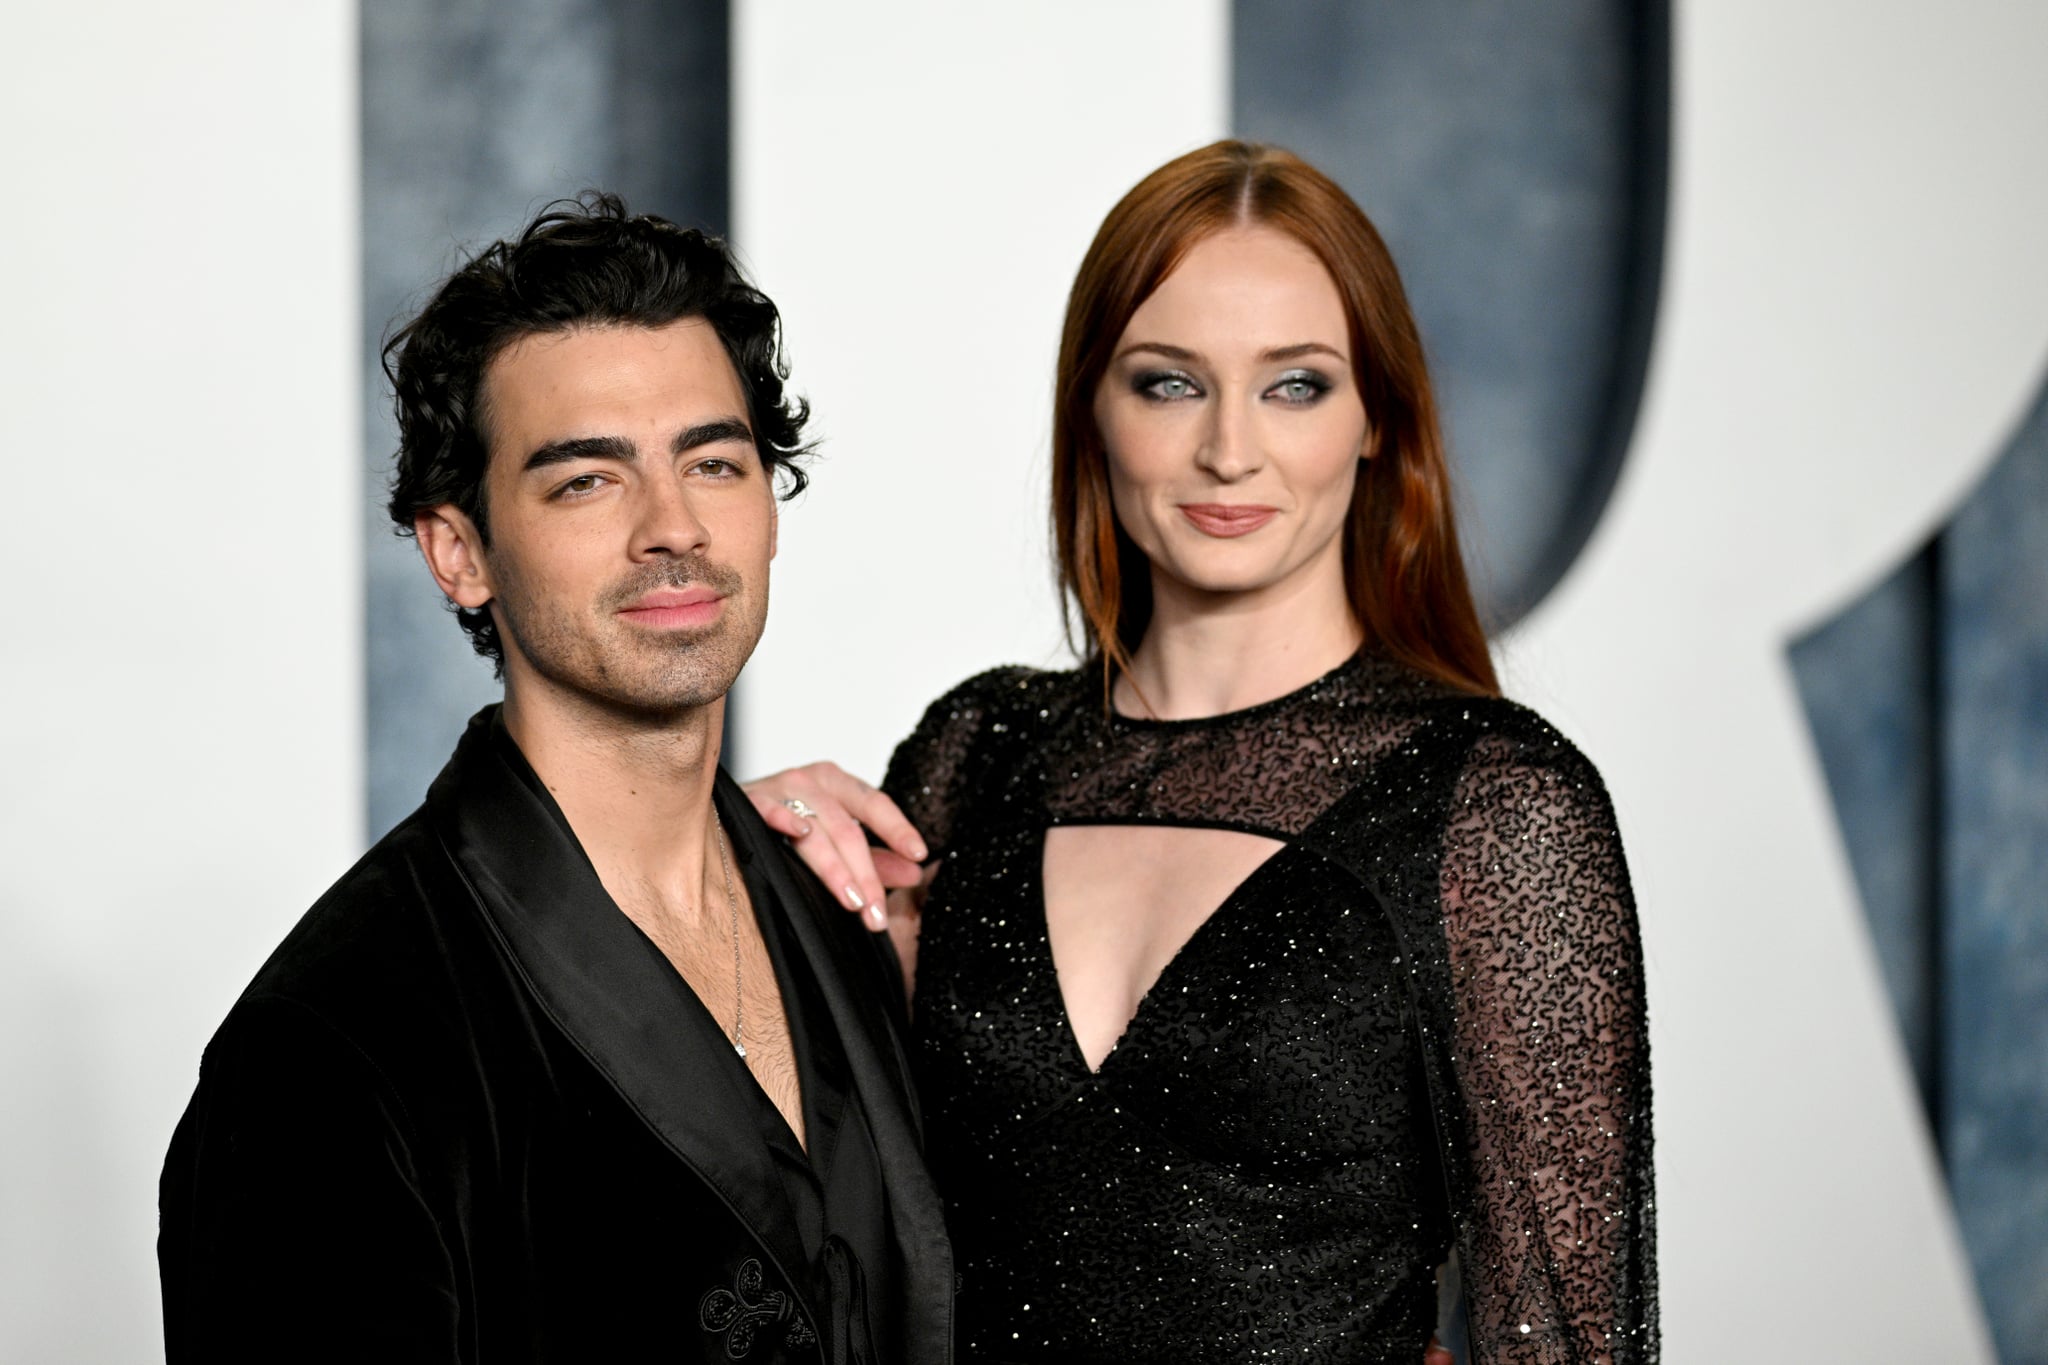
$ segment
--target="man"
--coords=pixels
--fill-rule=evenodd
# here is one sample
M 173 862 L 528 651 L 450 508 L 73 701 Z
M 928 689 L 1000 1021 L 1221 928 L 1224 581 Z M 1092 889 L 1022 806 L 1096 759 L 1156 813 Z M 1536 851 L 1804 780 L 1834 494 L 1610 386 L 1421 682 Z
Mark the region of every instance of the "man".
M 474 720 L 424 802 L 316 903 L 259 973 L 212 1041 L 163 1173 L 160 1251 L 169 1360 L 586 1361 L 940 1361 L 948 1359 L 953 1275 L 937 1198 L 920 1162 L 913 1093 L 897 1034 L 902 992 L 886 948 L 825 896 L 717 767 L 725 696 L 762 631 L 776 534 L 775 478 L 799 488 L 803 405 L 785 397 L 775 307 L 746 283 L 720 243 L 597 197 L 555 208 L 460 269 L 387 349 L 402 433 L 390 507 L 506 691 Z

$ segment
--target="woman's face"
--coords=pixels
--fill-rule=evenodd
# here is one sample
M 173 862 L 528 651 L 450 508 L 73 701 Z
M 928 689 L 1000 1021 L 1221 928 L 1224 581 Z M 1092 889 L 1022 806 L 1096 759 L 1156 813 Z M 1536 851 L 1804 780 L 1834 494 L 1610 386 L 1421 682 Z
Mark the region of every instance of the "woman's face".
M 1152 562 L 1155 594 L 1181 589 L 1193 598 L 1289 592 L 1325 576 L 1342 592 L 1342 533 L 1369 427 L 1354 375 L 1348 328 L 1337 288 L 1318 258 L 1295 239 L 1271 227 L 1247 226 L 1216 233 L 1200 241 L 1132 316 L 1094 397 L 1094 415 L 1106 449 L 1114 509 L 1122 527 Z

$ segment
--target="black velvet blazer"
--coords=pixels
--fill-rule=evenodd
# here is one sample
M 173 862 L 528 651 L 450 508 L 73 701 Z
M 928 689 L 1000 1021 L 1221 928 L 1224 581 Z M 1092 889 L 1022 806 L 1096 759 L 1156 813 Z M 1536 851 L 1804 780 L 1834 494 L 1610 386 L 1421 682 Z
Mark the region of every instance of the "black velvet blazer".
M 807 1258 L 758 1124 L 761 1104 L 705 1046 L 701 1005 L 659 951 L 614 906 L 557 807 L 509 740 L 493 706 L 477 716 L 422 807 L 365 855 L 302 919 L 241 997 L 206 1051 L 197 1091 L 175 1134 L 162 1178 L 160 1256 L 169 1361 L 805 1361 L 950 1359 L 953 1270 L 939 1202 L 920 1159 L 917 1110 L 892 1010 L 901 1007 L 893 966 L 854 917 L 833 905 L 721 773 L 717 803 L 736 844 L 782 904 L 839 1032 L 882 1173 L 885 1264 L 824 1272 Z M 874 1344 L 846 1342 L 834 1295 L 865 1294 Z

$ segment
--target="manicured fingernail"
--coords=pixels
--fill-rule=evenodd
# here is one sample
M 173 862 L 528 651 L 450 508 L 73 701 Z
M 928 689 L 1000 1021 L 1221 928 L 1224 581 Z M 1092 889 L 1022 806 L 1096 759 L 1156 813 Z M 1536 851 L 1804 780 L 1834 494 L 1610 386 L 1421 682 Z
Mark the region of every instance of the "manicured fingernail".
M 812 826 L 808 823 L 800 823 L 798 829 L 797 838 L 808 837 L 812 832 Z
M 848 885 L 843 889 L 843 893 L 850 907 L 856 910 L 861 910 L 866 907 L 866 903 L 855 887 Z
M 919 862 L 925 861 L 929 856 L 928 847 L 921 841 L 913 842 L 913 859 Z
M 887 925 L 885 912 L 880 905 L 871 906 L 865 911 L 864 918 L 871 929 L 878 932 L 886 929 Z

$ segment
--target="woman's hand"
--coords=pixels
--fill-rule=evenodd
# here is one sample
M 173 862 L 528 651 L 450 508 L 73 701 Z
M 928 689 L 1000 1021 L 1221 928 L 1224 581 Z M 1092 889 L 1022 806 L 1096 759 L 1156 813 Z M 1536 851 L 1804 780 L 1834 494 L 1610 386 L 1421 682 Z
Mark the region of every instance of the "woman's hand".
M 789 838 L 802 860 L 849 909 L 861 913 L 869 928 L 879 931 L 889 927 L 884 903 L 889 889 L 917 889 L 923 880 L 922 862 L 930 855 L 922 838 L 890 797 L 831 762 L 818 762 L 776 773 L 742 785 L 766 824 Z M 884 847 L 873 847 L 867 841 L 866 830 L 883 839 Z

